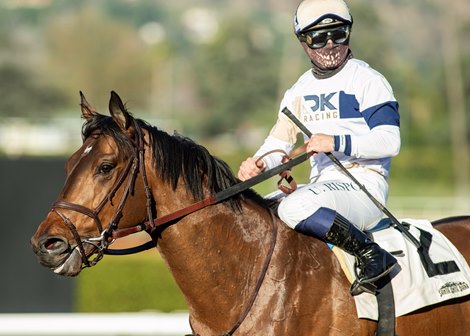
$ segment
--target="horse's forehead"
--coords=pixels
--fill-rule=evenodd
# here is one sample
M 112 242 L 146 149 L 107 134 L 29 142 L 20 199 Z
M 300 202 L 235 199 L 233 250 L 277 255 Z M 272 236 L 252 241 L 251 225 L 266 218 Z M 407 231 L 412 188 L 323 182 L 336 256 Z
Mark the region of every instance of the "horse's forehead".
M 104 135 L 97 136 L 91 136 L 85 140 L 82 146 L 68 159 L 67 164 L 67 171 L 69 171 L 81 161 L 94 158 L 103 155 L 118 154 L 118 147 L 116 142 L 112 137 Z
M 103 134 L 101 135 L 87 138 L 83 144 L 79 151 L 82 157 L 85 157 L 89 155 L 112 154 L 118 154 L 119 151 L 118 146 L 116 141 L 113 137 L 108 135 Z
M 109 154 L 118 153 L 118 146 L 116 140 L 111 136 L 103 134 L 97 137 L 90 139 L 90 142 L 85 141 L 82 147 L 83 152 L 81 153 L 85 156 L 90 154 Z

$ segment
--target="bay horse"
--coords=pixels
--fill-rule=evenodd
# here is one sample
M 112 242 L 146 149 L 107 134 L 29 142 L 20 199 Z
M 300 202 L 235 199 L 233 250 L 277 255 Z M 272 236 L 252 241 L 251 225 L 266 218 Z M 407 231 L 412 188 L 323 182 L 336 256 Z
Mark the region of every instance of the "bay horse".
M 267 201 L 250 189 L 222 201 L 203 205 L 174 216 L 181 209 L 187 209 L 238 183 L 227 164 L 212 155 L 203 147 L 180 135 L 170 135 L 131 115 L 116 93 L 112 92 L 109 104 L 110 116 L 101 115 L 89 104 L 81 92 L 81 111 L 85 120 L 82 130 L 83 144 L 66 162 L 67 177 L 63 188 L 52 208 L 31 239 L 31 245 L 41 264 L 64 276 L 77 276 L 84 267 L 96 265 L 118 232 L 147 231 L 185 297 L 189 310 L 191 328 L 194 335 L 281 335 L 285 336 L 342 335 L 374 335 L 377 325 L 375 321 L 357 318 L 353 296 L 349 292 L 349 283 L 336 258 L 324 242 L 302 235 L 288 228 L 272 212 Z M 396 319 L 396 332 L 401 336 L 470 335 L 470 297 L 462 298 L 420 310 Z M 436 227 L 447 236 L 470 262 L 470 216 L 439 220 Z M 162 218 L 168 219 L 154 226 Z

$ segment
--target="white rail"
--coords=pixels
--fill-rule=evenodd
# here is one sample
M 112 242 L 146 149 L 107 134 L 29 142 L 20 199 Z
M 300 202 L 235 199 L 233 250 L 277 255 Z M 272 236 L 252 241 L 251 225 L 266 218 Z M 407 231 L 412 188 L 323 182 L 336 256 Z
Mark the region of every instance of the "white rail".
M 170 313 L 172 314 L 148 312 L 150 313 L 100 313 L 90 314 L 86 313 L 28 314 L 0 314 L 0 335 L 17 336 L 123 336 L 179 336 L 191 334 L 188 317 L 188 313 Z

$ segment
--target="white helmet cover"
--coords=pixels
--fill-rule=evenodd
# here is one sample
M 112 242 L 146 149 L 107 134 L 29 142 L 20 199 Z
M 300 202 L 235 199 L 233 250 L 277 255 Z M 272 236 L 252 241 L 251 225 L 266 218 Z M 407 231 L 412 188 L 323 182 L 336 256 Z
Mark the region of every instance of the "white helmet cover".
M 347 24 L 352 25 L 353 20 L 348 7 L 343 0 L 303 0 L 298 7 L 294 20 L 294 28 L 296 35 L 298 35 L 314 28 L 321 28 L 341 24 Z

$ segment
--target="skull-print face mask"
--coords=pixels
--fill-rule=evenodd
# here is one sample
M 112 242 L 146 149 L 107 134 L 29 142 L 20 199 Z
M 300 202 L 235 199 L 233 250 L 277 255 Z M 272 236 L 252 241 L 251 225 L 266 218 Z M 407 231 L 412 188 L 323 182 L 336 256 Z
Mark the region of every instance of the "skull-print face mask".
M 348 45 L 341 44 L 337 44 L 327 43 L 323 48 L 315 49 L 310 49 L 310 53 L 309 53 L 312 63 L 321 69 L 327 70 L 336 68 L 340 66 L 345 61 L 348 54 L 349 49 Z

